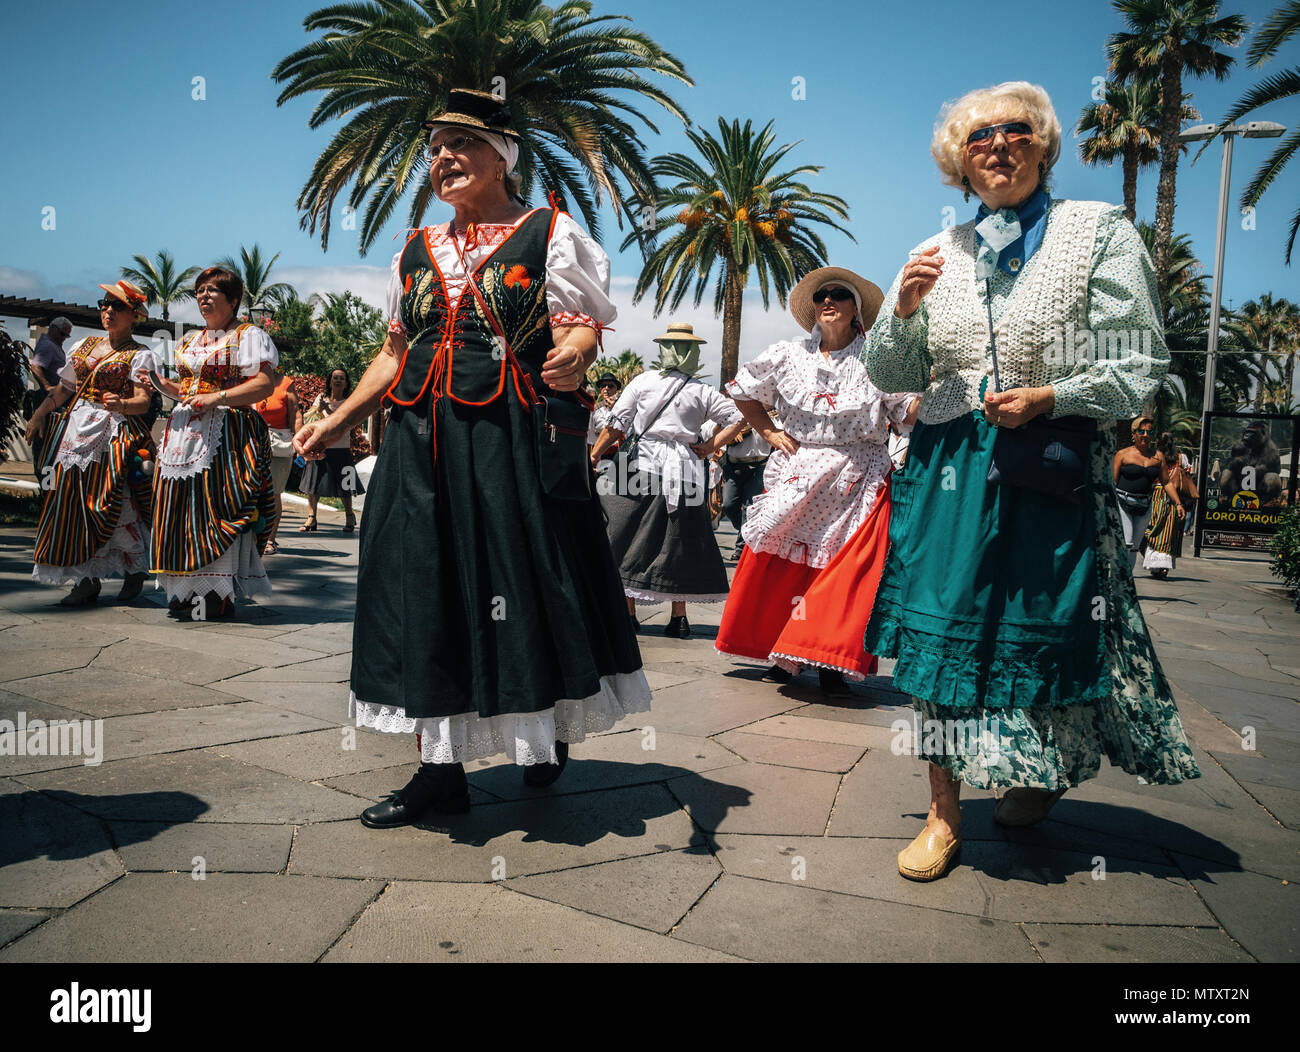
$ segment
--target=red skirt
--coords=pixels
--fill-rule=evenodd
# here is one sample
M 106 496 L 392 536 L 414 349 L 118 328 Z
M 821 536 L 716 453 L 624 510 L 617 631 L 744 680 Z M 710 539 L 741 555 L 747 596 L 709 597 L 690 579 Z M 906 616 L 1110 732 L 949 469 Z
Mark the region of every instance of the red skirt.
M 887 555 L 890 500 L 886 487 L 863 524 L 824 569 L 818 569 L 745 548 L 735 573 L 715 645 L 718 651 L 775 663 L 793 672 L 803 665 L 836 669 L 856 679 L 876 673 L 877 659 L 863 649 L 863 638 Z

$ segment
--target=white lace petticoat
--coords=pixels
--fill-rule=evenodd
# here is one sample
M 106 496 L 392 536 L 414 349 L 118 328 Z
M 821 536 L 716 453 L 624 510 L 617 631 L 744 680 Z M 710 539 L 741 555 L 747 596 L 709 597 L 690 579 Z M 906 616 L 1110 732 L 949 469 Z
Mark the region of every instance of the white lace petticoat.
M 33 569 L 33 579 L 39 583 L 52 585 L 75 584 L 86 578 L 119 578 L 131 573 L 145 572 L 149 569 L 148 530 L 143 527 L 133 500 L 128 495 L 123 502 L 123 509 L 115 529 L 103 546 L 88 560 L 78 565 L 62 567 L 37 563 Z
M 600 677 L 600 691 L 584 699 L 562 699 L 552 708 L 534 713 L 510 713 L 486 718 L 470 712 L 447 717 L 408 718 L 402 708 L 363 702 L 350 692 L 349 715 L 354 717 L 357 726 L 389 733 L 420 733 L 422 763 L 461 763 L 503 754 L 519 765 L 557 762 L 555 741 L 582 742 L 588 734 L 605 732 L 631 713 L 650 711 L 651 692 L 642 670 Z
M 638 589 L 625 586 L 624 591 L 625 596 L 638 602 L 653 603 L 675 602 L 702 603 L 725 603 L 728 598 L 728 593 L 708 594 L 685 594 L 657 592 L 650 590 Z
M 272 589 L 252 534 L 246 531 L 241 533 L 235 542 L 217 559 L 192 573 L 179 574 L 157 573 L 157 587 L 165 589 L 168 599 L 185 601 L 192 596 L 214 592 L 222 599 L 235 597 L 237 591 L 244 596 L 271 595 Z

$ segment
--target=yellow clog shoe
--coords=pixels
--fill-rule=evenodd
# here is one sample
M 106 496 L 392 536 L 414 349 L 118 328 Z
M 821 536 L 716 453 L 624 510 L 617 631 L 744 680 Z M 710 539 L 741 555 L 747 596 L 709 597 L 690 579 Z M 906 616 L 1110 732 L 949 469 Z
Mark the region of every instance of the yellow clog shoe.
M 899 872 L 904 878 L 921 882 L 933 881 L 943 876 L 959 852 L 962 841 L 959 836 L 949 841 L 944 839 L 939 832 L 925 829 L 905 848 L 898 855 Z

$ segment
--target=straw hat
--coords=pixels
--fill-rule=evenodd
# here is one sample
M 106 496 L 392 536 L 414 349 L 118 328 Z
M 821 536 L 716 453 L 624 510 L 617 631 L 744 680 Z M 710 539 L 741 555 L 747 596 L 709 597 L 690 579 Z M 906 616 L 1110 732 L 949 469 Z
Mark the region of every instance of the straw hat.
M 823 267 L 811 272 L 798 282 L 790 294 L 789 299 L 791 313 L 798 324 L 807 331 L 811 331 L 816 321 L 818 309 L 811 299 L 816 292 L 827 286 L 840 286 L 849 288 L 857 293 L 864 328 L 869 330 L 873 324 L 883 302 L 884 294 L 878 286 L 847 269 L 838 267 Z
M 110 296 L 121 301 L 132 308 L 137 315 L 143 318 L 148 316 L 146 295 L 142 290 L 132 283 L 124 279 L 110 285 L 102 284 L 98 286 Z
M 701 344 L 707 343 L 704 339 L 694 334 L 692 325 L 687 323 L 670 322 L 667 331 L 662 335 L 655 338 L 653 342 L 660 343 L 671 341 L 695 342 Z
M 521 136 L 511 127 L 512 117 L 510 111 L 499 97 L 489 92 L 464 89 L 451 89 L 445 111 L 424 122 L 423 127 L 428 129 L 440 124 L 498 134 L 512 140 L 518 141 Z

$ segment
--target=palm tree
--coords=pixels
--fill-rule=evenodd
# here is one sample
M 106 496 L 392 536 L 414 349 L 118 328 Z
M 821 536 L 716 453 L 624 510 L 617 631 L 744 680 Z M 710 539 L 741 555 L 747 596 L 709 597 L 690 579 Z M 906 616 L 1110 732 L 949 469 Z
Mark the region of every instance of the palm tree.
M 259 247 L 256 243 L 250 250 L 241 246 L 239 262 L 228 256 L 218 261 L 216 265 L 237 273 L 243 282 L 250 317 L 254 310 L 274 310 L 286 301 L 297 298 L 297 293 L 289 284 L 281 282 L 271 283 L 269 277 L 272 268 L 279 257 L 279 253 L 264 262 Z
M 1076 135 L 1093 134 L 1079 143 L 1081 159 L 1087 165 L 1112 164 L 1117 157 L 1122 160 L 1124 209 L 1130 222 L 1136 222 L 1137 177 L 1140 168 L 1149 166 L 1159 161 L 1160 89 L 1150 77 L 1134 76 L 1124 82 L 1108 81 L 1105 86 L 1105 99 L 1091 103 L 1082 110 L 1076 127 Z M 1198 120 L 1201 115 L 1191 106 L 1184 106 L 1183 119 Z
M 632 378 L 645 371 L 644 358 L 630 349 L 625 349 L 615 358 L 604 357 L 596 360 L 588 371 L 588 380 L 594 385 L 601 374 L 608 373 L 613 374 L 618 380 L 621 386 L 625 387 Z
M 160 250 L 153 261 L 142 255 L 132 256 L 136 266 L 122 268 L 122 277 L 136 284 L 145 294 L 149 305 L 161 304 L 163 321 L 169 321 L 169 308 L 172 303 L 183 302 L 194 298 L 192 283 L 201 271 L 196 265 L 177 273 L 174 258 L 165 250 Z
M 1300 0 L 1291 0 L 1276 9 L 1260 28 L 1247 54 L 1249 68 L 1259 68 L 1274 55 L 1283 43 L 1300 30 Z M 1274 74 L 1243 95 L 1224 118 L 1224 123 L 1236 120 L 1255 109 L 1283 99 L 1300 95 L 1300 65 Z M 1300 126 L 1281 142 L 1258 170 L 1241 196 L 1242 209 L 1254 206 L 1300 147 Z M 1297 235 L 1300 231 L 1300 207 L 1292 217 L 1285 252 L 1285 263 L 1290 264 Z
M 775 170 L 796 143 L 774 147 L 771 121 L 756 134 L 750 122 L 718 119 L 720 138 L 690 129 L 687 134 L 705 163 L 680 153 L 657 157 L 652 167 L 655 176 L 675 181 L 672 186 L 660 190 L 656 220 L 652 231 L 636 230 L 624 240 L 623 249 L 638 240 L 646 257 L 633 297 L 637 302 L 654 286 L 656 316 L 668 306 L 675 311 L 693 284 L 697 308 L 717 269 L 713 313 L 723 315 L 721 378 L 724 384 L 735 376 L 738 365 L 742 297 L 751 269 L 756 270 L 765 309 L 773 286 L 782 307 L 791 288 L 803 275 L 825 263 L 827 248 L 810 224 L 821 223 L 847 234 L 830 216 L 848 219 L 848 204 L 839 197 L 812 191 L 799 177 L 821 171 L 819 166 L 804 165 L 784 171 Z M 656 236 L 660 229 L 668 231 L 667 240 L 657 245 Z
M 1259 383 L 1256 398 L 1256 407 L 1261 413 L 1269 380 L 1267 367 L 1271 365 L 1277 370 L 1279 379 L 1285 374 L 1280 363 L 1286 362 L 1285 376 L 1289 387 L 1292 372 L 1294 347 L 1300 330 L 1300 308 L 1284 298 L 1275 299 L 1271 293 L 1265 293 L 1256 300 L 1249 300 L 1236 312 L 1236 317 L 1260 346 L 1267 349 L 1263 352 L 1266 356 L 1260 364 Z
M 334 200 L 351 184 L 347 205 L 365 210 L 360 229 L 360 248 L 364 254 L 407 191 L 413 189 L 408 214 L 408 225 L 419 226 L 431 199 L 423 123 L 444 107 L 450 88 L 494 89 L 508 104 L 521 140 L 519 168 L 526 200 L 537 183 L 576 203 L 593 235 L 599 235 L 598 204 L 607 198 L 621 219 L 621 178 L 635 198 L 652 199 L 654 185 L 635 121 L 657 135 L 658 129 L 635 104 L 649 99 L 686 123 L 685 114 L 668 94 L 641 75 L 644 70 L 690 85 L 682 63 L 643 33 L 619 24 L 626 16 L 592 16 L 588 0 L 565 0 L 552 10 L 536 0 L 373 0 L 321 8 L 304 19 L 305 30 L 326 33 L 278 63 L 271 76 L 284 86 L 277 104 L 318 90 L 324 93 L 308 121 L 314 129 L 348 116 L 318 159 L 299 197 L 300 225 L 328 244 Z
M 1248 24 L 1239 14 L 1219 18 L 1219 0 L 1113 0 L 1113 6 L 1124 18 L 1129 31 L 1112 34 L 1108 42 L 1112 73 L 1121 80 L 1143 74 L 1159 79 L 1161 107 L 1160 128 L 1160 169 L 1155 216 L 1154 266 L 1161 281 L 1168 272 L 1174 217 L 1176 181 L 1183 102 L 1183 75 L 1200 77 L 1210 73 L 1220 80 L 1225 79 L 1235 60 L 1232 56 L 1216 50 L 1218 46 L 1234 47 L 1244 36 Z

